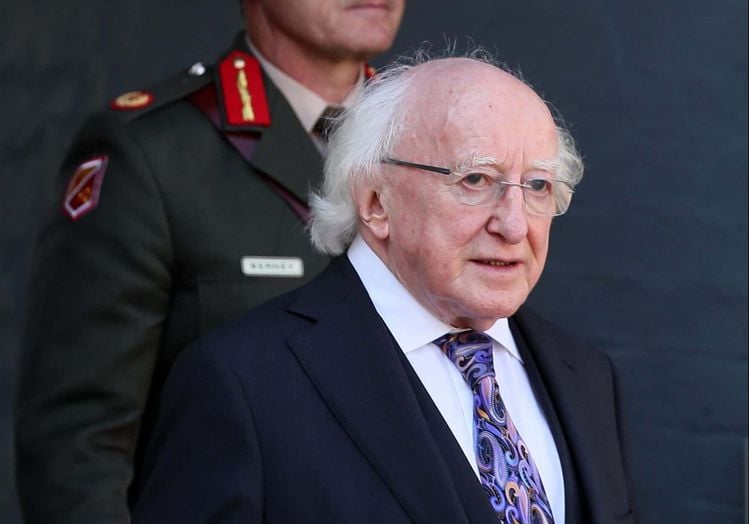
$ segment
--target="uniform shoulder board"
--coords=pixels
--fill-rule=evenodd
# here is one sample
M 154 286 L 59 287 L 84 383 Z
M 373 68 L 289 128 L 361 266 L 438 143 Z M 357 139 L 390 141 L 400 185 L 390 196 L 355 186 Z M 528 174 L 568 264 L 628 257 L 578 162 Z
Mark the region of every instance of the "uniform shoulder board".
M 128 121 L 173 101 L 183 98 L 211 82 L 213 76 L 207 67 L 199 62 L 189 68 L 180 72 L 172 77 L 147 89 L 130 91 L 122 94 L 113 99 L 108 106 L 111 112 L 118 114 L 120 118 Z
M 271 123 L 270 113 L 260 64 L 253 56 L 240 50 L 233 50 L 220 61 L 217 67 L 217 74 L 218 92 L 224 129 L 229 130 L 243 131 L 269 127 Z

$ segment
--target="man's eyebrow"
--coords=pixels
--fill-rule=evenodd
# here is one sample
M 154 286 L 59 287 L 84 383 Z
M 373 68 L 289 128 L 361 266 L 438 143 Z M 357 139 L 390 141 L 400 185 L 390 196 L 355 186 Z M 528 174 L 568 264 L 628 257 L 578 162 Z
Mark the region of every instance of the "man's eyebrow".
M 532 163 L 529 170 L 538 170 L 552 172 L 556 172 L 560 165 L 560 161 L 558 157 L 554 157 L 556 158 L 539 160 Z
M 501 163 L 494 157 L 474 153 L 458 160 L 455 165 L 455 169 L 460 172 L 464 169 L 475 167 L 481 167 L 488 166 L 493 167 L 501 171 Z
M 495 168 L 501 174 L 504 170 L 504 164 L 495 157 L 479 154 L 471 154 L 457 161 L 454 168 L 459 172 L 465 169 L 473 167 L 485 167 L 487 166 Z M 533 162 L 528 169 L 523 172 L 534 171 L 539 171 L 556 172 L 561 164 L 558 156 L 550 159 L 543 159 Z

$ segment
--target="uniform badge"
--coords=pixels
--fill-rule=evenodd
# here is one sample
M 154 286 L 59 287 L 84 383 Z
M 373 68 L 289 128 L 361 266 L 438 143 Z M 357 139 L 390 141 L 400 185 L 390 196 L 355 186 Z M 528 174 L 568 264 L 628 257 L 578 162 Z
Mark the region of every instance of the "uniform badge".
M 267 257 L 245 256 L 241 258 L 241 268 L 244 275 L 258 277 L 258 276 L 271 277 L 301 278 L 304 274 L 303 262 L 301 258 L 295 257 Z
M 84 162 L 77 167 L 66 189 L 63 207 L 66 215 L 72 220 L 76 220 L 95 208 L 98 203 L 102 180 L 106 170 L 108 159 L 107 155 L 100 155 L 92 158 Z
M 267 100 L 260 65 L 254 57 L 240 51 L 233 51 L 221 61 L 218 67 L 218 73 L 221 88 L 220 92 L 224 113 L 225 123 L 231 127 L 257 126 L 268 127 L 271 123 Z
M 132 110 L 141 109 L 148 106 L 152 103 L 154 98 L 151 93 L 143 91 L 132 91 L 123 94 L 114 99 L 110 104 L 110 107 L 117 110 Z

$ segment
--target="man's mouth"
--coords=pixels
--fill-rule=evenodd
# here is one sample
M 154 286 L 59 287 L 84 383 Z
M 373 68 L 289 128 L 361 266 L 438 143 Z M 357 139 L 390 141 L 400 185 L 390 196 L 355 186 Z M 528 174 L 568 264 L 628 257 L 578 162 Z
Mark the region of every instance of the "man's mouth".
M 487 265 L 495 267 L 510 267 L 515 265 L 518 263 L 515 261 L 507 261 L 495 259 L 479 259 L 474 261 L 480 264 Z

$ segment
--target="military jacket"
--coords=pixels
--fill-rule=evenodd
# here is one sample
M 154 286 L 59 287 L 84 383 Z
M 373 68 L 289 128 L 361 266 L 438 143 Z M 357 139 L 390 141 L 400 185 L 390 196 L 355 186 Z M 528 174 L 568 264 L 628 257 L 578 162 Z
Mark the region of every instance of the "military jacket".
M 240 37 L 215 68 L 198 64 L 155 87 L 124 95 L 85 123 L 61 169 L 51 219 L 40 235 L 31 281 L 17 407 L 17 478 L 22 505 L 27 522 L 129 522 L 126 492 L 137 483 L 138 465 L 157 413 L 158 397 L 167 372 L 182 349 L 199 336 L 268 299 L 295 288 L 321 271 L 328 259 L 312 251 L 302 221 L 289 204 L 289 197 L 305 203 L 310 189 L 320 184 L 322 163 L 320 155 L 284 97 L 260 71 L 244 68 L 253 60 Z M 196 101 L 212 97 L 215 124 Z M 243 156 L 227 138 L 240 137 L 250 148 Z M 284 188 L 292 196 L 283 198 L 271 184 Z

